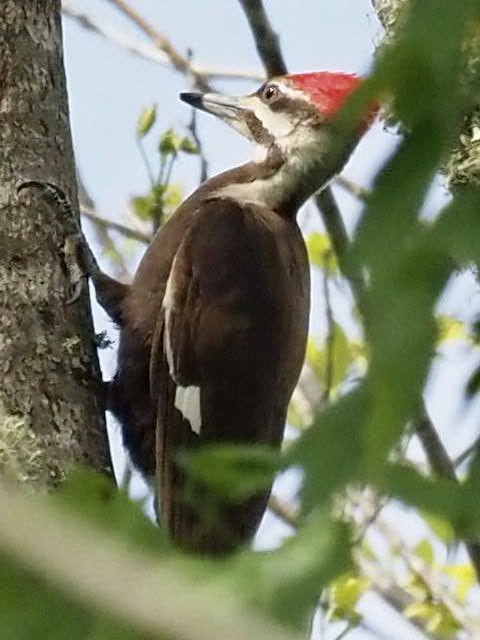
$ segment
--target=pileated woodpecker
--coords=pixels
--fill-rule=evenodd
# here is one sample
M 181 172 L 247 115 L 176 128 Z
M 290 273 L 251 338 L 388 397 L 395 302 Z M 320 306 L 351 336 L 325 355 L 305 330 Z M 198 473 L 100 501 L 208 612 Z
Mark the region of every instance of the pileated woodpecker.
M 213 94 L 183 93 L 182 100 L 225 121 L 257 146 L 256 160 L 211 178 L 196 190 L 156 234 L 143 258 L 131 285 L 120 284 L 100 272 L 92 260 L 85 260 L 99 300 L 121 329 L 117 373 L 110 384 L 108 407 L 122 425 L 124 442 L 135 465 L 148 477 L 157 476 L 161 489 L 157 504 L 160 518 L 172 538 L 182 547 L 202 553 L 227 553 L 253 537 L 266 508 L 270 491 L 264 491 L 240 504 L 218 505 L 205 487 L 189 484 L 177 460 L 179 452 L 214 443 L 259 443 L 279 447 L 283 436 L 287 407 L 304 361 L 309 315 L 309 268 L 305 245 L 296 222 L 297 209 L 342 167 L 374 114 L 370 112 L 354 134 L 344 135 L 333 121 L 336 113 L 360 82 L 355 75 L 319 72 L 284 76 L 269 80 L 253 94 L 240 98 Z

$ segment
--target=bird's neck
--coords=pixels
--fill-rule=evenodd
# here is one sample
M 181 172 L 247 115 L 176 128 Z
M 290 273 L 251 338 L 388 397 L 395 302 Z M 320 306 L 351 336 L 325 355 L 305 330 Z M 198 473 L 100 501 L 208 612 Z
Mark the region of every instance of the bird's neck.
M 319 150 L 317 145 L 310 148 L 303 148 L 301 152 L 286 154 L 277 147 L 272 147 L 261 157 L 257 156 L 257 160 L 219 175 L 209 181 L 208 186 L 209 198 L 231 199 L 244 204 L 253 204 L 257 206 L 267 207 L 285 216 L 294 217 L 298 209 L 307 199 L 328 182 L 340 167 L 338 159 L 326 161 L 326 155 Z

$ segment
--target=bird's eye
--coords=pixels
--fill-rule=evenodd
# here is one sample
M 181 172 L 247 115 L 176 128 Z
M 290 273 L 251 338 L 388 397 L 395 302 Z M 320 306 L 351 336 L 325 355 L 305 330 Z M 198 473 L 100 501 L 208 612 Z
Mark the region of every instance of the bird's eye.
M 263 94 L 265 101 L 269 102 L 271 101 L 278 96 L 279 91 L 277 86 L 272 84 L 265 86 L 265 88 Z

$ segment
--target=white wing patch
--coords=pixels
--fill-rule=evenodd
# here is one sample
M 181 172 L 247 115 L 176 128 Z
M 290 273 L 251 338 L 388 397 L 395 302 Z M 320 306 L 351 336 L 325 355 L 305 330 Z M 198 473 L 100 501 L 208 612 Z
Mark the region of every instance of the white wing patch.
M 162 307 L 164 311 L 164 348 L 170 375 L 175 380 L 174 360 L 172 346 L 170 338 L 170 318 L 173 306 L 174 298 L 174 290 L 173 275 L 176 259 L 174 259 L 166 285 L 164 296 L 162 303 Z
M 176 257 L 173 261 L 169 276 L 166 285 L 162 306 L 164 313 L 164 351 L 167 361 L 171 378 L 177 384 L 174 405 L 180 412 L 185 419 L 189 422 L 193 432 L 200 435 L 201 421 L 200 396 L 200 388 L 192 385 L 185 387 L 178 385 L 175 368 L 175 357 L 172 345 L 171 334 L 171 316 L 175 300 L 175 286 L 174 277 L 176 262 Z
M 175 397 L 175 406 L 189 423 L 194 433 L 200 435 L 201 423 L 200 392 L 200 387 L 196 386 L 189 386 L 187 387 L 177 386 Z

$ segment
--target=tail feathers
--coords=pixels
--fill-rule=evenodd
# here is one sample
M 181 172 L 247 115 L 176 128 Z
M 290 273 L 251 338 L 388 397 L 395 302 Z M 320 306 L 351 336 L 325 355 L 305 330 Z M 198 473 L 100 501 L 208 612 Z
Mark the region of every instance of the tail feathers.
M 173 541 L 186 551 L 209 555 L 220 555 L 229 553 L 251 540 L 259 525 L 266 507 L 270 492 L 264 492 L 240 504 L 226 504 L 214 495 L 210 489 L 187 476 L 184 470 L 177 462 L 178 455 L 183 451 L 190 451 L 198 447 L 201 442 L 199 436 L 192 429 L 190 424 L 175 406 L 176 394 L 176 387 L 166 371 L 164 379 L 168 382 L 160 389 L 156 425 L 157 490 L 160 495 L 159 504 L 159 522 L 166 530 Z

